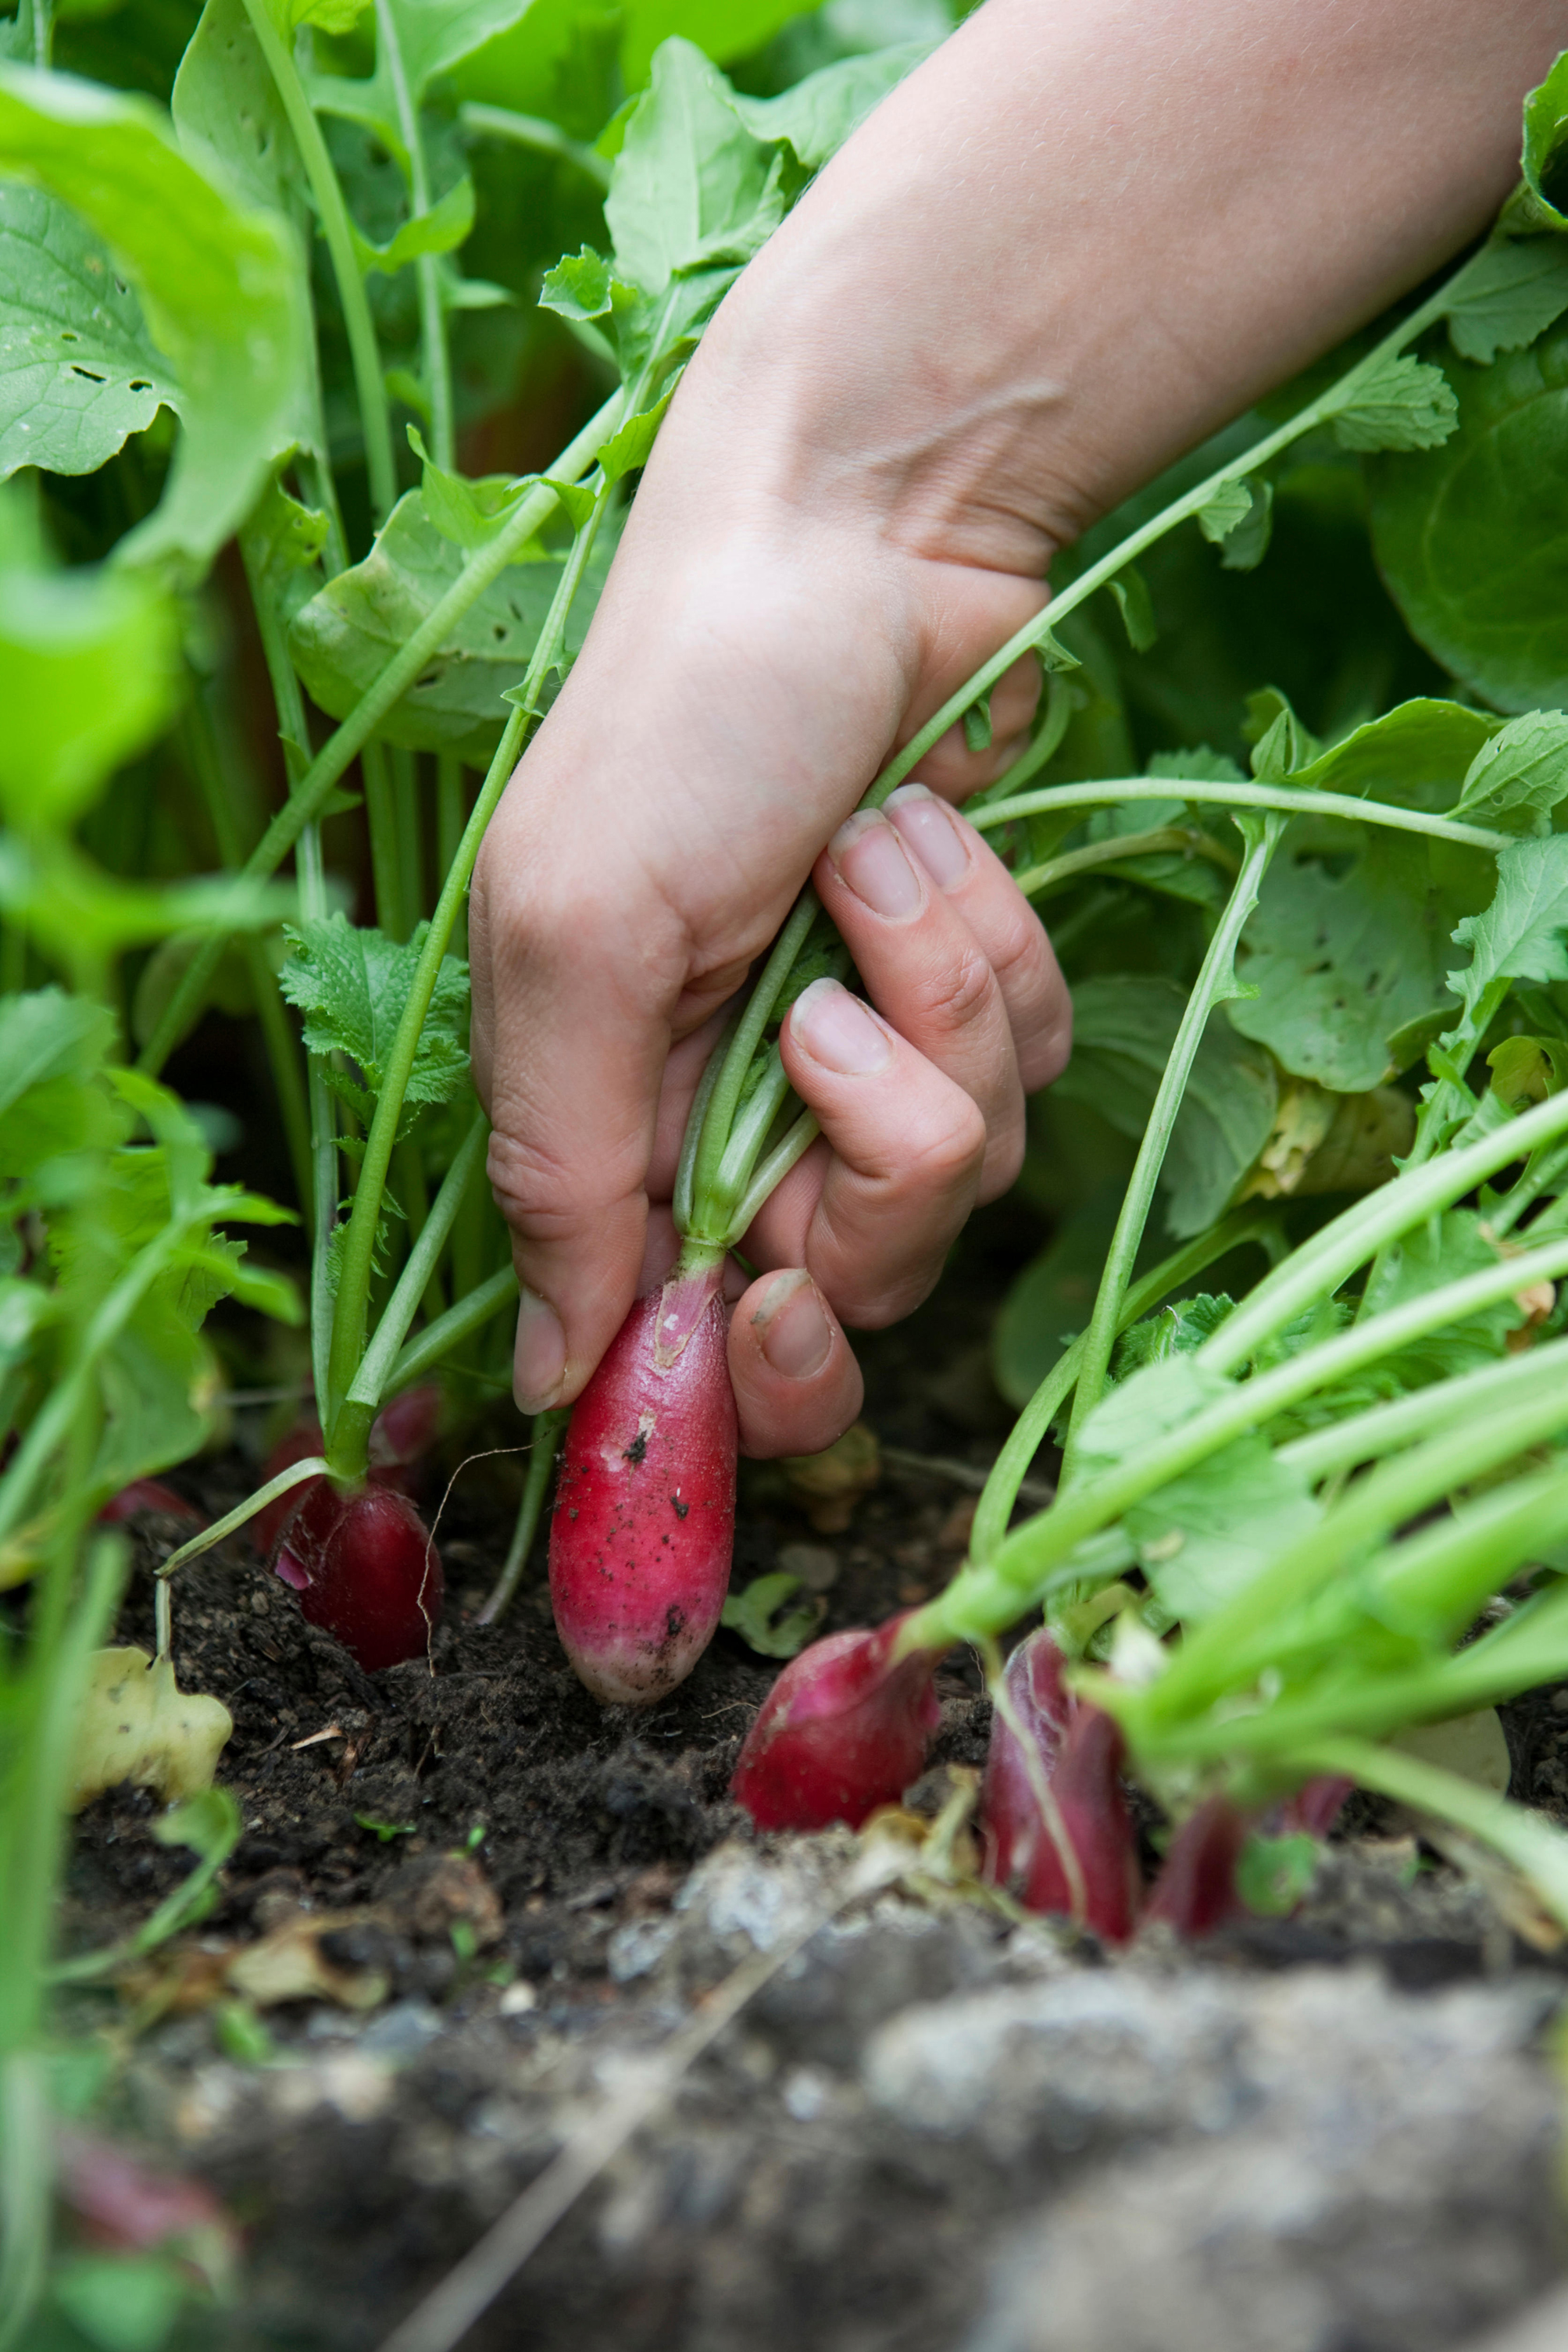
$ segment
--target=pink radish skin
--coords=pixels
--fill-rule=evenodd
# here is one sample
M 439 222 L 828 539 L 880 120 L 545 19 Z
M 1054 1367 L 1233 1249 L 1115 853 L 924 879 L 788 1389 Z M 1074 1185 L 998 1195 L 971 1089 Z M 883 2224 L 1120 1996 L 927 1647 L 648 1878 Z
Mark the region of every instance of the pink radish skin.
M 1076 1699 L 1062 1685 L 1063 1655 L 1051 1634 L 1042 1628 L 1019 1645 L 1007 1663 L 1006 1685 L 1010 1706 L 1028 1744 L 1027 1754 L 999 1710 L 994 1718 L 981 1800 L 981 1819 L 988 1841 L 986 1876 L 1012 1891 L 1031 1910 L 1076 1917 L 1108 1943 L 1125 1942 L 1136 1925 L 1141 1892 L 1134 1831 L 1118 1776 L 1125 1743 L 1110 1716 Z M 1051 1824 L 1038 1792 L 1042 1780 L 1055 1804 L 1057 1822 Z
M 931 1684 L 941 1651 L 920 1650 L 897 1657 L 897 1639 L 904 1616 L 873 1631 L 844 1632 L 811 1644 L 784 1668 L 745 1739 L 730 1791 L 762 1830 L 816 1830 L 840 1822 L 857 1828 L 878 1806 L 896 1802 L 921 1771 L 941 1713 Z
M 307 1621 L 332 1633 L 369 1673 L 424 1655 L 441 1612 L 444 1580 L 440 1557 L 417 1508 L 405 1496 L 375 1484 L 345 1492 L 324 1479 L 311 1482 L 277 1554 L 275 1570 L 298 1592 L 300 1611 Z
M 143 1512 L 159 1512 L 168 1517 L 191 1522 L 202 1529 L 210 1523 L 197 1507 L 155 1478 L 142 1478 L 131 1482 L 107 1501 L 97 1515 L 101 1522 L 120 1522 Z
M 410 1492 L 414 1466 L 435 1440 L 442 1405 L 442 1392 L 437 1385 L 426 1381 L 400 1393 L 381 1411 L 371 1427 L 369 1441 L 369 1477 L 373 1483 Z M 263 1470 L 264 1483 L 295 1464 L 322 1453 L 324 1442 L 319 1422 L 311 1416 L 296 1423 L 272 1448 Z M 264 1507 L 252 1523 L 252 1540 L 264 1557 L 271 1554 L 281 1532 L 289 1526 L 319 1480 L 287 1492 Z
M 722 1262 L 672 1275 L 658 1292 L 638 1299 L 572 1411 L 559 1466 L 549 1545 L 549 1582 L 557 1632 L 580 1680 L 602 1702 L 643 1706 L 660 1700 L 689 1675 L 716 1632 L 727 1588 L 734 1542 L 737 1420 L 727 1365 L 727 1326 L 720 1290 Z
M 1318 1776 L 1306 1782 L 1281 1806 L 1278 1834 L 1306 1833 L 1322 1840 L 1327 1837 L 1355 1785 L 1350 1779 L 1335 1776 Z

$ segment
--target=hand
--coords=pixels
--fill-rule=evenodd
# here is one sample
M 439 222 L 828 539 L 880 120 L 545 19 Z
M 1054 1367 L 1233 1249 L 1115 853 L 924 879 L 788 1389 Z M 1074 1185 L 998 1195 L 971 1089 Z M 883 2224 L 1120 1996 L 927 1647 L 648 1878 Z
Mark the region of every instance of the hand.
M 873 1322 L 905 1310 L 928 1285 L 962 1214 L 1016 1160 L 1020 1091 L 1050 1075 L 1065 1046 L 1065 1004 L 1040 936 L 988 855 L 959 831 L 968 866 L 943 879 L 937 803 L 908 801 L 886 822 L 838 832 L 883 761 L 1040 604 L 1051 554 L 1119 497 L 1432 270 L 1485 224 L 1514 174 L 1519 97 L 1556 48 L 1556 0 L 1417 0 L 1379 13 L 1340 0 L 988 0 L 853 136 L 727 299 L 672 404 L 583 653 L 490 826 L 472 894 L 475 1075 L 494 1122 L 490 1166 L 524 1284 L 515 1377 L 526 1407 L 574 1397 L 626 1312 L 702 1047 L 699 1034 L 742 983 L 831 835 L 819 883 L 868 982 L 875 1016 L 821 992 L 786 1024 L 787 1066 L 823 1122 L 823 1144 L 758 1218 L 753 1246 L 775 1274 L 739 1302 L 731 1354 L 750 1444 L 803 1451 L 836 1433 L 858 1393 L 836 1316 Z M 918 771 L 932 793 L 955 800 L 997 773 L 1032 704 L 1030 677 L 1015 671 L 992 696 L 998 751 L 977 757 L 948 738 Z M 855 878 L 914 849 L 918 898 L 904 914 L 877 910 Z

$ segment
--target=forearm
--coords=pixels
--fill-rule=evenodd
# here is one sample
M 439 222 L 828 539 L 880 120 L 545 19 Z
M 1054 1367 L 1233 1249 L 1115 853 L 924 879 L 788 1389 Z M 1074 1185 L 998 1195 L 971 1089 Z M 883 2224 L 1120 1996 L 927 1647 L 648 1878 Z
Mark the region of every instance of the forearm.
M 1517 174 L 1519 100 L 1568 36 L 1560 0 L 989 0 L 852 139 L 725 305 L 671 421 L 669 461 L 721 436 L 720 495 L 869 520 L 911 552 L 1040 576 L 1052 551 L 1144 478 L 1425 277 L 1486 224 Z

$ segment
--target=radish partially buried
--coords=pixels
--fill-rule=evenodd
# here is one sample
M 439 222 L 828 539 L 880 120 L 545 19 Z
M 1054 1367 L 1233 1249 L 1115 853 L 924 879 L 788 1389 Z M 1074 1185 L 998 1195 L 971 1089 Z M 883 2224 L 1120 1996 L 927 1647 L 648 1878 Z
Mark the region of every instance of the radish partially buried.
M 721 1261 L 676 1271 L 657 1293 L 638 1299 L 573 1409 L 560 1455 L 549 1543 L 549 1581 L 557 1631 L 573 1666 L 590 1691 L 606 1703 L 647 1704 L 663 1697 L 689 1674 L 716 1629 L 729 1578 L 734 1536 L 737 1422 L 728 1371 Z
M 1005 1685 L 1011 1724 L 999 1707 L 994 1717 L 981 1800 L 981 1817 L 988 1839 L 988 1877 L 1012 1890 L 1028 1909 L 1075 1916 L 1110 1943 L 1126 1940 L 1136 1921 L 1140 1893 L 1135 1834 L 1118 1776 L 1124 1744 L 1118 1726 L 1103 1711 L 1079 1701 L 1063 1685 L 1063 1655 L 1051 1633 L 1042 1628 L 1019 1645 L 1007 1663 Z
M 346 1491 L 323 1479 L 311 1482 L 275 1561 L 277 1573 L 298 1591 L 301 1613 L 308 1622 L 331 1633 L 369 1672 L 424 1655 L 443 1606 L 444 1575 L 440 1556 L 417 1508 L 407 1497 L 388 1487 L 370 1484 Z
M 857 1630 L 831 1635 L 808 1647 L 783 1670 L 745 1738 L 730 1790 L 760 1829 L 817 1830 L 840 1822 L 857 1828 L 878 1806 L 896 1802 L 920 1773 L 941 1715 L 932 1681 L 942 1649 L 900 1650 L 900 1635 L 909 1618 L 901 1616 L 873 1631 Z

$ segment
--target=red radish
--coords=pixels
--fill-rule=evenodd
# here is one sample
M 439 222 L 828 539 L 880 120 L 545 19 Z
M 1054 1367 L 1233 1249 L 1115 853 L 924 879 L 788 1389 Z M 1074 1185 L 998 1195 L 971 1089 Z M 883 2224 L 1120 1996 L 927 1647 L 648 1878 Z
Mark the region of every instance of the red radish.
M 310 1482 L 277 1555 L 277 1572 L 298 1591 L 301 1613 L 308 1622 L 333 1633 L 367 1671 L 375 1671 L 424 1654 L 441 1612 L 444 1580 L 440 1556 L 415 1506 L 401 1493 L 372 1484 L 344 1491 L 325 1478 Z
M 994 1719 L 981 1800 L 981 1818 L 988 1840 L 987 1875 L 996 1884 L 1011 1887 L 1027 1908 L 1076 1917 L 1108 1942 L 1125 1941 L 1135 1924 L 1140 1895 L 1135 1835 L 1118 1777 L 1124 1745 L 1119 1727 L 1103 1711 L 1077 1700 L 1062 1685 L 1063 1656 L 1053 1636 L 1043 1628 L 1019 1646 L 1007 1663 L 1006 1691 L 1017 1732 L 998 1709 Z
M 162 2171 L 99 2137 L 62 2126 L 55 2136 L 59 2194 L 86 2241 L 117 2254 L 158 2250 L 181 2258 L 215 2287 L 230 2284 L 241 2243 L 235 2221 L 209 2188 L 188 2176 Z
M 685 1272 L 679 1265 L 658 1292 L 638 1299 L 573 1409 L 559 1460 L 549 1545 L 549 1583 L 558 1633 L 578 1675 L 605 1703 L 646 1705 L 661 1698 L 687 1676 L 713 1636 L 726 1596 L 733 1549 L 738 1423 L 727 1370 L 727 1323 L 721 1294 L 722 1260 L 708 1260 Z
M 373 1483 L 408 1492 L 411 1471 L 435 1439 L 443 1399 L 439 1385 L 425 1381 L 401 1392 L 382 1408 L 372 1425 L 369 1438 L 370 1478 Z M 297 1464 L 322 1453 L 324 1443 L 319 1421 L 313 1416 L 298 1421 L 270 1450 L 263 1472 L 263 1484 Z M 270 1555 L 283 1529 L 289 1525 L 318 1482 L 308 1482 L 305 1486 L 287 1491 L 260 1511 L 252 1523 L 253 1542 L 263 1556 Z
M 1237 1866 L 1251 1824 L 1249 1816 L 1225 1796 L 1213 1796 L 1202 1802 L 1180 1827 L 1170 1843 L 1150 1896 L 1145 1917 L 1162 1920 L 1184 1935 L 1194 1936 L 1211 1932 L 1245 1909 L 1236 1882 Z
M 759 1829 L 819 1829 L 839 1822 L 856 1828 L 880 1805 L 895 1802 L 921 1771 L 941 1713 L 931 1684 L 942 1649 L 897 1653 L 903 1615 L 873 1631 L 842 1632 L 810 1645 L 783 1669 L 747 1736 L 730 1789 Z
M 204 1528 L 210 1523 L 197 1507 L 155 1478 L 142 1478 L 132 1481 L 104 1504 L 98 1515 L 100 1521 L 119 1522 L 143 1512 L 154 1511 Z

